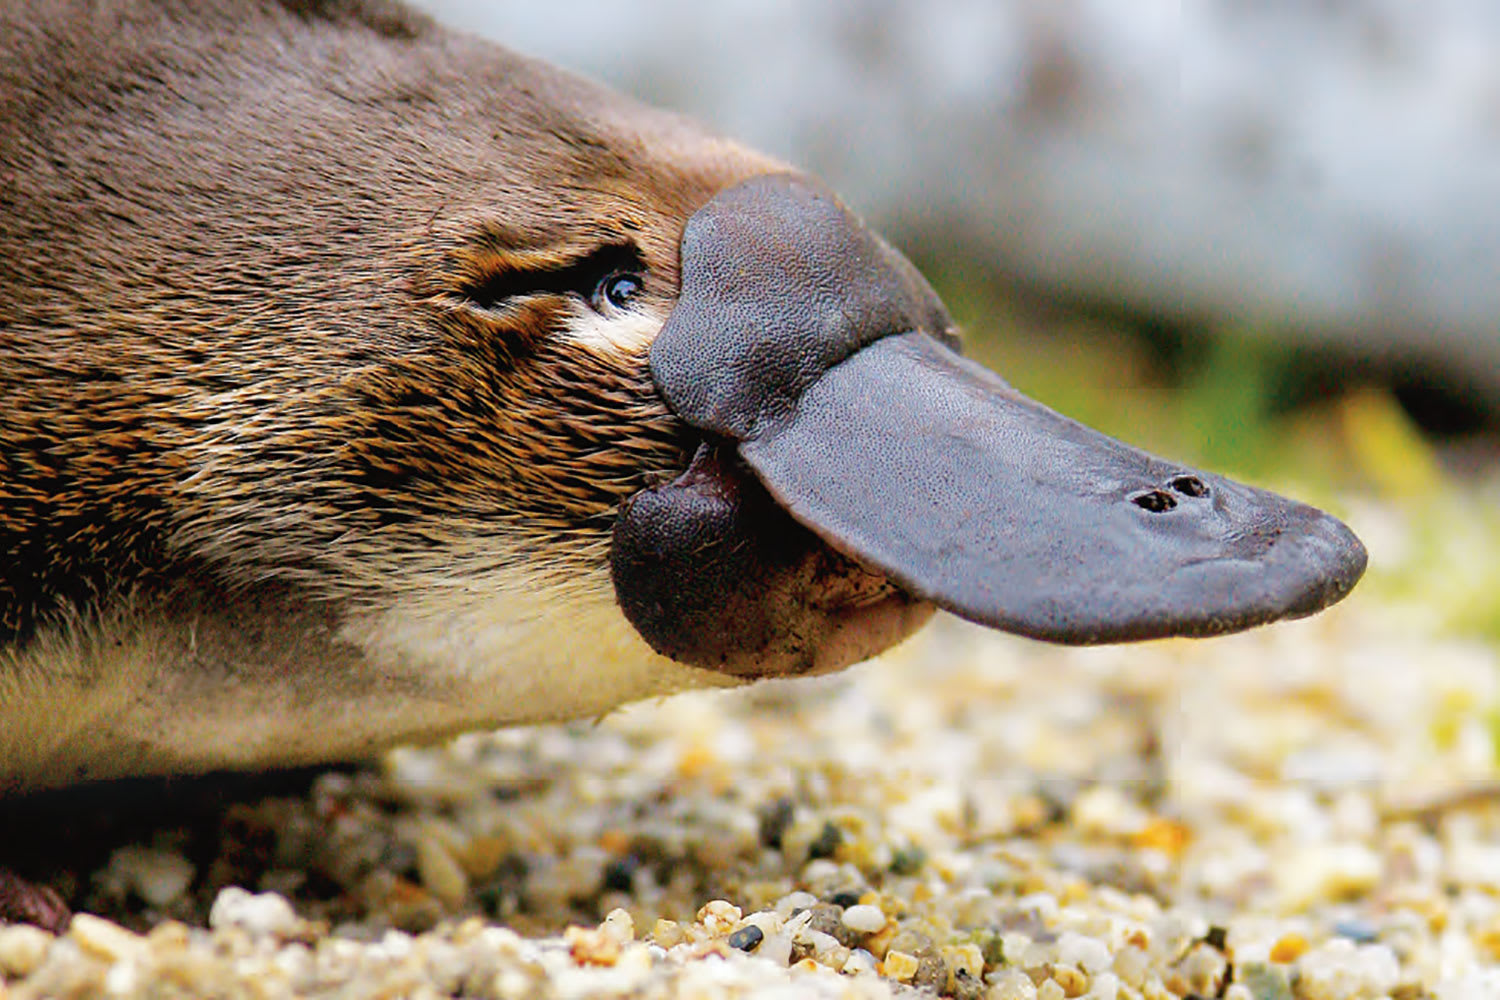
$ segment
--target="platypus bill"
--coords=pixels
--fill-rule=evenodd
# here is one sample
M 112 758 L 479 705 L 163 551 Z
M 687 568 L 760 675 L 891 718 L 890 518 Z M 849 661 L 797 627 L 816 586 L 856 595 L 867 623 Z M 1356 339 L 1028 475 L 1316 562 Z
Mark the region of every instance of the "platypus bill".
M 816 181 L 779 163 L 558 71 L 374 0 L 23 0 L 0 9 L 0 672 L 0 794 L 111 777 L 280 766 L 359 757 L 393 744 L 477 727 L 599 714 L 627 700 L 691 687 L 838 669 L 899 642 L 940 607 L 993 627 L 1063 643 L 1216 634 L 1315 611 L 1344 596 L 1362 573 L 1366 553 L 1345 526 L 1310 507 L 1132 450 L 1049 411 L 959 355 L 954 324 L 923 278 Z

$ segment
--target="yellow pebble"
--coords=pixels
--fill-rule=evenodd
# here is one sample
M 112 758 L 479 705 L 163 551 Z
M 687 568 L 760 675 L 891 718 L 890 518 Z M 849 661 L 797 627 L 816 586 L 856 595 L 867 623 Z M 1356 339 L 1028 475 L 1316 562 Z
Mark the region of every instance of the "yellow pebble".
M 955 975 L 961 970 L 976 980 L 982 979 L 984 974 L 984 961 L 982 951 L 978 945 L 971 943 L 961 945 L 944 947 L 941 952 L 947 964 Z
M 104 919 L 85 913 L 79 913 L 74 916 L 69 926 L 69 937 L 84 951 L 96 957 L 111 961 L 117 961 L 137 952 L 144 944 L 144 939 L 123 927 Z
M 1269 955 L 1270 962 L 1284 964 L 1294 962 L 1310 949 L 1307 941 L 1302 935 L 1295 933 L 1289 933 L 1278 940 L 1271 949 Z
M 1183 824 L 1170 819 L 1158 817 L 1147 822 L 1145 826 L 1131 838 L 1133 845 L 1140 849 L 1154 849 L 1170 856 L 1180 855 L 1191 839 L 1191 831 Z
M 613 966 L 618 961 L 621 951 L 621 944 L 617 937 L 610 933 L 601 930 L 576 926 L 570 926 L 565 929 L 563 937 L 569 947 L 571 956 L 579 965 Z
M 686 937 L 684 930 L 678 922 L 666 919 L 658 919 L 653 927 L 650 938 L 659 946 L 669 949 L 681 943 Z
M 900 951 L 891 950 L 886 953 L 882 968 L 885 975 L 902 982 L 909 981 L 917 972 L 919 965 L 919 961 L 916 956 Z
M 1090 984 L 1090 977 L 1081 970 L 1071 965 L 1060 964 L 1051 968 L 1051 977 L 1062 989 L 1066 997 L 1071 998 L 1079 997 L 1089 990 Z
M 486 879 L 497 871 L 507 851 L 507 845 L 501 838 L 487 835 L 474 836 L 454 857 L 468 876 L 474 879 Z

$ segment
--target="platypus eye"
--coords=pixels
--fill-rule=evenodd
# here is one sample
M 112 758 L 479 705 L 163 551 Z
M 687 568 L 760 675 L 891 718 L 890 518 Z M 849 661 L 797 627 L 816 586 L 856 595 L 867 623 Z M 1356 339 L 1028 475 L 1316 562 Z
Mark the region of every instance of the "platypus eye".
M 503 311 L 522 299 L 535 296 L 556 295 L 575 295 L 603 314 L 626 308 L 644 291 L 646 269 L 640 251 L 633 243 L 601 245 L 579 256 L 545 251 L 527 253 L 487 247 L 462 261 L 462 271 L 456 286 L 465 303 L 489 311 Z
M 597 311 L 607 312 L 613 309 L 627 309 L 630 304 L 643 290 L 643 277 L 639 273 L 630 271 L 618 271 L 607 275 L 600 280 L 590 299 L 592 305 Z

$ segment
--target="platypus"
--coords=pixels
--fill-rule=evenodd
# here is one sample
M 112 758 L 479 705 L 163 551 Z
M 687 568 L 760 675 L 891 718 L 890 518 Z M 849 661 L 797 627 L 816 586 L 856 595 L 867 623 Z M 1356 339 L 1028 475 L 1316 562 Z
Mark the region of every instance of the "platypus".
M 1059 416 L 961 355 L 954 322 L 920 273 L 816 179 L 683 120 L 379 0 L 12 0 L 0 16 L 0 795 L 117 777 L 276 767 L 361 758 L 393 744 L 487 726 L 598 715 L 626 701 L 688 688 L 838 670 L 901 641 L 941 607 L 983 624 L 1047 641 L 1085 643 L 1220 633 L 1316 611 L 1345 596 L 1364 570 L 1365 549 L 1342 523 L 1303 504 L 1143 453 Z

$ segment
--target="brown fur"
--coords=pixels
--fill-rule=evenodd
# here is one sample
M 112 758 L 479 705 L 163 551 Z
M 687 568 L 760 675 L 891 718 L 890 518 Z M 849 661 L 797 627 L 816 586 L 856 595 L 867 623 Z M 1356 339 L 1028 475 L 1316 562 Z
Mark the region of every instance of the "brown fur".
M 275 578 L 310 600 L 380 606 L 438 551 L 479 549 L 493 535 L 558 571 L 603 563 L 614 508 L 653 477 L 683 467 L 687 442 L 650 387 L 642 353 L 558 342 L 561 317 L 583 300 L 557 287 L 558 275 L 591 254 L 635 256 L 646 276 L 640 304 L 665 314 L 676 294 L 678 243 L 686 216 L 723 185 L 777 165 L 554 69 L 436 27 L 421 17 L 387 3 L 296 0 L 20 0 L 0 9 L 0 605 L 0 642 L 22 640 L 51 621 L 189 578 L 231 591 Z

